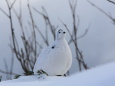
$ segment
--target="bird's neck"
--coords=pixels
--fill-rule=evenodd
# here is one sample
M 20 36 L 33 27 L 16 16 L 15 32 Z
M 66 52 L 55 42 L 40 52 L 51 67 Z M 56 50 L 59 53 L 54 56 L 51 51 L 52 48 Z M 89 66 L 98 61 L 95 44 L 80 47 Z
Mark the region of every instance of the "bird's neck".
M 65 39 L 61 39 L 57 40 L 57 45 L 64 45 L 66 43 L 66 39 L 64 38 Z
M 66 41 L 65 38 L 61 38 L 63 39 L 57 39 L 58 42 L 62 42 Z

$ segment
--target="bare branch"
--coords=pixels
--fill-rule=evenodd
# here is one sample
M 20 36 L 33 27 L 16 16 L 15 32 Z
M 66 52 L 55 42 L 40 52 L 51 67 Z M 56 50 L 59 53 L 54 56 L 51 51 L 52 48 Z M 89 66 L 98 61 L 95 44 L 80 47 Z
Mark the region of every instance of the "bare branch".
M 113 4 L 115 4 L 115 2 L 111 0 L 106 0 L 109 2 Z
M 34 43 L 35 47 L 35 53 L 34 51 L 35 59 L 37 55 L 37 51 L 36 38 L 35 25 L 33 17 L 30 6 L 29 1 L 29 0 L 28 1 L 28 6 L 27 4 L 29 11 L 30 17 L 32 24 L 33 31 L 34 37 L 34 41 L 35 45 Z
M 70 37 L 72 38 L 70 39 L 70 44 L 72 42 L 74 44 L 74 47 L 75 47 L 76 58 L 78 62 L 78 65 L 79 65 L 79 69 L 81 71 L 82 70 L 82 65 L 84 69 L 88 69 L 88 66 L 86 65 L 85 61 L 84 62 L 83 55 L 82 55 L 82 52 L 79 50 L 77 41 L 78 41 L 78 28 L 79 28 L 79 22 L 81 21 L 79 20 L 79 16 L 77 16 L 78 19 L 78 21 L 76 26 L 76 7 L 77 7 L 77 2 L 76 1 L 74 1 L 73 2 L 71 1 L 69 3 L 70 4 L 71 12 L 72 13 L 72 19 L 73 19 L 73 29 L 72 30 L 73 30 L 73 34 L 70 33 L 69 29 L 67 30 L 70 33 Z M 65 26 L 66 26 L 66 25 Z M 78 26 L 77 26 L 78 25 Z
M 6 72 L 8 72 L 8 66 L 5 58 L 4 61 Z M 9 79 L 9 77 L 10 76 L 6 75 L 7 79 Z
M 10 11 L 10 6 L 8 0 L 5 0 L 8 8 Z
M 12 56 L 11 61 L 10 72 L 11 73 L 13 72 L 14 62 L 14 55 L 12 50 Z M 9 75 L 10 79 L 12 77 L 10 73 L 10 77 Z
M 4 74 L 8 74 L 11 75 L 9 74 L 14 75 L 19 75 L 19 74 L 7 72 L 0 69 L 0 72 Z
M 33 8 L 38 14 L 43 15 L 44 15 L 44 14 L 40 12 L 35 8 Z
M 48 25 L 50 26 L 50 30 L 55 40 L 55 29 L 53 25 L 52 25 L 48 15 L 47 12 L 43 6 L 42 8 L 46 15 L 45 14 L 46 18 L 45 20 L 48 21 Z
M 85 31 L 81 36 L 77 37 L 77 39 L 80 39 L 86 36 L 89 30 L 90 26 L 90 24 L 87 29 Z
M 86 36 L 89 30 L 89 26 L 81 36 L 77 37 L 77 41 L 78 40 Z M 71 40 L 67 43 L 70 44 L 74 41 L 71 39 L 69 39 Z
M 47 38 L 46 40 L 44 36 L 37 26 L 35 26 L 40 35 L 48 47 L 48 41 Z
M 51 21 L 50 21 L 49 17 L 44 7 L 42 7 L 42 9 L 44 11 L 44 13 L 39 12 L 37 9 L 33 8 L 37 13 L 40 14 L 41 16 L 43 16 L 44 19 L 46 23 L 47 22 L 46 25 L 48 25 L 50 27 L 50 30 L 55 40 L 55 30 L 57 29 L 51 24 Z M 44 13 L 45 13 L 45 14 Z
M 0 76 L 0 83 L 2 79 L 2 76 Z
M 4 10 L 0 8 L 0 9 L 9 19 L 9 16 Z
M 17 0 L 14 0 L 12 4 L 11 5 L 10 9 L 12 9 L 12 8 L 14 5 L 16 1 Z
M 92 2 L 89 0 L 87 0 L 91 5 L 97 9 L 104 14 L 109 18 L 115 23 L 115 18 L 114 18 L 103 10 L 96 5 Z

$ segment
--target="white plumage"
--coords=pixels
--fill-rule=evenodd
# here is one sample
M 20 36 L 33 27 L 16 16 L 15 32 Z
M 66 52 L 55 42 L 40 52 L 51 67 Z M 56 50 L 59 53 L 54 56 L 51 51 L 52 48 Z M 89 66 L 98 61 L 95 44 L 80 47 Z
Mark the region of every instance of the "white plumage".
M 34 74 L 38 74 L 37 73 L 38 70 L 42 70 L 46 72 L 47 74 L 51 76 L 58 75 L 63 75 L 70 69 L 72 62 L 72 56 L 70 48 L 66 40 L 65 39 L 66 32 L 64 32 L 64 31 L 60 29 L 61 30 L 58 30 L 56 37 L 56 39 L 53 44 L 44 49 L 43 49 L 36 62 L 34 68 Z

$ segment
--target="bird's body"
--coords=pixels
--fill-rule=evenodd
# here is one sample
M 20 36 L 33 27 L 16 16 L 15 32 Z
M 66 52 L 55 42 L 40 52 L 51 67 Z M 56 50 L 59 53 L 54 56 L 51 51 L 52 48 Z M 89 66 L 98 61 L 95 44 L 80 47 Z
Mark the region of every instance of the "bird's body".
M 34 74 L 36 74 L 38 70 L 42 70 L 46 72 L 47 74 L 51 76 L 56 75 L 63 75 L 68 71 L 71 66 L 72 62 L 72 56 L 71 51 L 67 42 L 65 39 L 65 37 L 64 37 L 60 39 L 56 39 L 53 44 L 42 50 L 42 51 L 35 64 L 34 69 Z

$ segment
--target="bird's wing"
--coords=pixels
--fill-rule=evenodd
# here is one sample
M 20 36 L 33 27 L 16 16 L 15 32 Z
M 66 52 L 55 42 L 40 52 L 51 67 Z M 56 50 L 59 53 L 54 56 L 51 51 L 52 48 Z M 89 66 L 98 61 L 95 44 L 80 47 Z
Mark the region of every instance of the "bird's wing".
M 47 58 L 46 58 L 48 53 L 50 50 L 48 47 L 43 49 L 42 49 L 41 53 L 37 59 L 35 64 L 34 67 L 33 72 L 34 70 L 34 74 L 37 74 L 38 70 L 42 69 L 44 66 Z
M 34 67 L 34 72 L 36 72 L 41 69 L 43 68 L 47 61 L 47 58 L 52 49 L 52 46 L 55 46 L 56 42 L 54 41 L 55 42 L 46 48 L 42 49 L 41 53 L 37 59 Z

